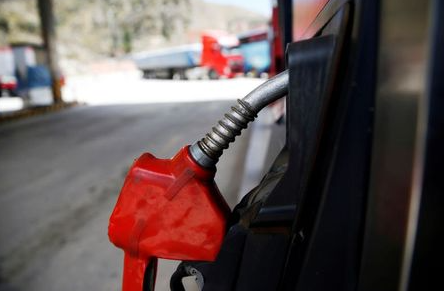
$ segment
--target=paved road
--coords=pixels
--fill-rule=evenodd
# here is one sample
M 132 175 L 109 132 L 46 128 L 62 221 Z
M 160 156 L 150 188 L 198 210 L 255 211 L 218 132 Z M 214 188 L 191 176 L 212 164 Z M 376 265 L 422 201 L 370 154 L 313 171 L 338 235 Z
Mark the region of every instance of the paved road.
M 170 157 L 178 148 L 199 138 L 230 105 L 233 101 L 214 102 L 97 106 L 82 106 L 55 113 L 6 124 L 0 126 L 0 290 L 120 290 L 122 253 L 109 243 L 107 237 L 107 221 L 128 168 L 134 158 L 144 151 L 149 151 L 159 157 Z M 248 143 L 248 134 L 244 134 L 222 158 L 216 180 L 231 205 L 235 204 L 241 177 L 243 159 Z M 167 290 L 167 274 L 159 278 L 160 290 Z M 171 263 L 165 263 L 161 269 L 171 271 Z

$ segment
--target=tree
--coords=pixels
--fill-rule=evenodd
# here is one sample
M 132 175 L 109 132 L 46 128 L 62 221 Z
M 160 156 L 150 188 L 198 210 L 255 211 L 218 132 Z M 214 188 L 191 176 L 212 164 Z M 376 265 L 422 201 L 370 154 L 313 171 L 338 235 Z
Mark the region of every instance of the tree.
M 107 21 L 111 39 L 111 55 L 117 55 L 121 49 L 127 53 L 133 49 L 132 40 L 136 37 L 150 33 L 155 34 L 161 33 L 167 40 L 177 29 L 182 30 L 189 22 L 189 14 L 187 10 L 189 6 L 189 0 L 103 0 L 104 10 L 107 11 Z

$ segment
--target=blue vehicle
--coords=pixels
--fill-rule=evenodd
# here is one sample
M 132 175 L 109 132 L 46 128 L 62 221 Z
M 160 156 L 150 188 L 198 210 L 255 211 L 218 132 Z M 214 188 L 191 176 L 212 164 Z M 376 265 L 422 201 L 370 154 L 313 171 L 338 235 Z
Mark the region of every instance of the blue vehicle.
M 270 68 L 271 62 L 271 53 L 270 48 L 269 33 L 267 29 L 260 29 L 251 31 L 238 35 L 240 43 L 240 50 L 242 55 L 244 59 L 244 74 L 251 74 L 255 76 L 259 76 L 264 73 L 268 73 Z
M 16 43 L 11 45 L 13 57 L 13 68 L 17 83 L 15 95 L 24 99 L 28 105 L 36 106 L 49 105 L 53 103 L 52 90 L 52 84 L 50 72 L 47 64 L 43 47 L 29 43 Z M 64 80 L 63 76 L 60 76 L 58 80 L 61 86 L 63 86 Z

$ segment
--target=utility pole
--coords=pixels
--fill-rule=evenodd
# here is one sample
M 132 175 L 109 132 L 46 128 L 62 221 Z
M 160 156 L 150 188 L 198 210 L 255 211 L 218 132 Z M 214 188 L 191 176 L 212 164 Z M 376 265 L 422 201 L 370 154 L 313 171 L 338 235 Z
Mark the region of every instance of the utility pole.
M 46 53 L 47 61 L 52 81 L 52 90 L 53 100 L 55 104 L 62 103 L 62 97 L 60 79 L 60 71 L 58 66 L 56 50 L 55 35 L 55 31 L 53 7 L 53 0 L 38 0 L 38 8 L 41 26 L 41 31 L 44 44 L 44 48 Z

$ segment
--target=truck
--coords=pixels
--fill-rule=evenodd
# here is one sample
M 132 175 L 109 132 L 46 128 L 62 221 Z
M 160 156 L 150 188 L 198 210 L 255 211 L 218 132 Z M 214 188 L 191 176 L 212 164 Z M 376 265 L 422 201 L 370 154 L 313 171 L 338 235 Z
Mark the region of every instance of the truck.
M 268 27 L 266 28 L 260 28 L 239 34 L 238 38 L 240 42 L 240 50 L 243 56 L 244 60 L 244 74 L 254 76 L 256 77 L 269 75 L 268 74 L 270 67 L 271 62 L 270 41 L 271 31 Z
M 148 78 L 187 79 L 189 70 L 194 69 L 198 69 L 200 77 L 206 77 L 212 79 L 217 79 L 221 77 L 231 78 L 243 73 L 243 58 L 239 50 L 239 41 L 236 37 L 221 31 L 207 31 L 201 34 L 201 42 L 193 44 L 179 46 L 155 51 L 142 52 L 133 55 L 133 59 L 138 69 L 143 72 L 143 77 Z
M 8 46 L 4 47 L 0 47 L 0 97 L 8 95 L 15 95 L 15 91 L 17 88 L 17 79 L 15 75 L 14 56 L 12 49 Z

